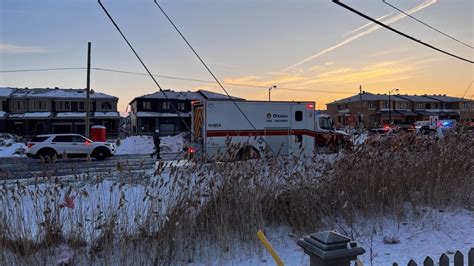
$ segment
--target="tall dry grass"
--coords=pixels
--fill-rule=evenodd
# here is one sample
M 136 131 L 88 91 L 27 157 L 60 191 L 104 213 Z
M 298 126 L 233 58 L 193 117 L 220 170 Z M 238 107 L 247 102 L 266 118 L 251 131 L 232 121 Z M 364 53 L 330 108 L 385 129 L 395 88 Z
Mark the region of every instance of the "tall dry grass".
M 474 140 L 471 132 L 457 131 L 440 140 L 431 137 L 419 138 L 409 134 L 367 143 L 341 155 L 307 158 L 295 155 L 277 158 L 270 156 L 264 159 L 234 162 L 190 163 L 183 167 L 168 167 L 162 162 L 156 170 L 155 177 L 147 180 L 112 183 L 102 187 L 103 180 L 82 190 L 58 181 L 34 186 L 4 185 L 0 188 L 0 261 L 14 264 L 53 263 L 59 247 L 67 246 L 74 255 L 73 261 L 80 264 L 183 264 L 204 258 L 214 261 L 236 249 L 251 250 L 256 244 L 255 233 L 257 229 L 283 225 L 298 234 L 316 231 L 324 226 L 342 222 L 349 224 L 358 216 L 375 217 L 394 216 L 402 219 L 408 202 L 415 212 L 419 206 L 474 208 Z M 87 203 L 70 210 L 58 208 L 64 196 L 74 192 Z M 109 193 L 109 197 L 91 197 L 91 193 Z M 30 205 L 33 212 L 25 216 L 25 204 Z M 32 223 L 38 225 L 38 230 L 31 230 Z M 25 203 L 28 194 L 32 200 Z

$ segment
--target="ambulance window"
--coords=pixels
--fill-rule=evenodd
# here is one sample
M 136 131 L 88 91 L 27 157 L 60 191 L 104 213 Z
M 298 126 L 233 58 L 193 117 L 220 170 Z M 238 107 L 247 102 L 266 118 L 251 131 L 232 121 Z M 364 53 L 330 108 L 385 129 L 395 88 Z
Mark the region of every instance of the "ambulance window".
M 301 111 L 296 111 L 295 114 L 295 120 L 298 121 L 302 121 L 303 119 L 303 112 Z

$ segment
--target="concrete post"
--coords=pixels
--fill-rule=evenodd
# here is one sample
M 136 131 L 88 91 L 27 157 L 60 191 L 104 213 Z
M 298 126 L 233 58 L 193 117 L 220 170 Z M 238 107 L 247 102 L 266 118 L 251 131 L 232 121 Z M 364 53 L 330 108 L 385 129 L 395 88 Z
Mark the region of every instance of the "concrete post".
M 305 236 L 297 241 L 297 244 L 303 248 L 306 254 L 310 256 L 310 266 L 350 266 L 350 262 L 357 259 L 357 256 L 366 252 L 362 247 L 358 247 L 357 244 L 350 239 L 333 231 L 324 231 Z

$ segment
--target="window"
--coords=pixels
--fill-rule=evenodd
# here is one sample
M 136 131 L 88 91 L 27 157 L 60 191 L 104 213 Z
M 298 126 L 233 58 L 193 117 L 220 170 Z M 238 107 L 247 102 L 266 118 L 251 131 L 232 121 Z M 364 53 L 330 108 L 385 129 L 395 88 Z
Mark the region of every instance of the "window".
M 56 136 L 53 140 L 52 142 L 58 142 L 62 143 L 67 142 L 72 142 L 72 136 Z
M 143 109 L 150 110 L 151 108 L 151 102 L 149 101 L 146 101 L 142 102 L 142 105 Z
M 375 102 L 373 101 L 369 101 L 368 104 L 368 109 L 375 109 Z
M 111 102 L 107 101 L 102 101 L 100 107 L 101 105 L 101 110 L 112 110 L 112 106 Z
M 416 109 L 423 109 L 423 104 L 421 103 L 417 103 L 416 105 Z
M 405 103 L 399 103 L 401 102 L 397 103 L 397 108 L 400 109 L 406 109 L 406 107 Z
M 431 105 L 432 104 L 429 103 L 425 104 L 425 109 L 431 109 Z
M 468 103 L 467 102 L 463 102 L 462 105 L 462 109 L 468 109 Z
M 79 102 L 78 105 L 78 110 L 81 111 L 85 111 L 85 102 Z
M 386 109 L 390 108 L 389 107 L 389 103 L 386 101 L 383 102 L 383 107 Z
M 30 141 L 33 142 L 42 142 L 48 139 L 50 137 L 35 137 Z
M 46 101 L 35 100 L 33 103 L 33 106 L 35 110 L 44 110 L 48 109 L 46 107 Z
M 341 106 L 339 105 L 337 105 L 337 109 L 340 110 L 341 108 Z
M 87 141 L 87 139 L 80 136 L 71 136 L 71 142 L 78 143 L 83 143 Z M 93 141 L 88 141 L 91 142 Z
M 170 109 L 170 103 L 168 102 L 162 102 L 162 108 L 163 110 L 167 110 Z
M 185 109 L 185 103 L 180 103 L 182 102 L 178 103 L 177 109 L 181 111 L 184 111 Z
M 71 110 L 71 106 L 70 102 L 64 101 L 59 101 L 57 102 L 56 103 L 56 110 L 59 111 L 69 111 Z
M 446 110 L 447 109 L 451 109 L 451 104 L 447 103 L 445 105 Z
M 303 112 L 301 111 L 296 111 L 295 114 L 295 120 L 298 121 L 302 121 L 303 119 Z
M 320 117 L 319 120 L 319 124 L 321 129 L 326 129 L 330 130 L 333 129 L 332 119 L 328 117 Z
M 25 101 L 14 100 L 13 102 L 12 100 L 12 110 L 25 110 Z

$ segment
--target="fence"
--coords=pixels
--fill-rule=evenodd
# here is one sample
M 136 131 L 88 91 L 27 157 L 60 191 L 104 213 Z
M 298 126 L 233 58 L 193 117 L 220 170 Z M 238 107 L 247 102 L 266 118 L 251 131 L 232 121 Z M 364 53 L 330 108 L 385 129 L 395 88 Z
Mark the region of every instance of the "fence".
M 361 266 L 364 264 L 356 257 L 365 253 L 364 249 L 360 247 L 350 239 L 333 231 L 324 231 L 305 236 L 298 240 L 297 244 L 303 248 L 306 254 L 310 255 L 310 266 L 350 266 L 352 261 L 356 261 L 352 265 Z M 466 265 L 470 266 L 474 266 L 474 248 L 471 248 L 466 257 L 458 250 L 454 255 L 454 266 L 462 266 Z M 449 266 L 450 264 L 449 258 L 446 254 L 442 254 L 436 264 L 440 266 Z M 431 258 L 427 256 L 423 263 L 418 265 L 422 266 L 435 266 L 435 261 Z M 417 266 L 418 264 L 414 260 L 410 260 L 406 266 Z M 393 263 L 392 266 L 402 266 L 396 263 Z
M 467 258 L 465 259 L 463 254 L 459 251 L 456 252 L 454 256 L 454 266 L 465 266 L 464 262 L 466 261 L 468 262 L 467 266 L 474 266 L 474 248 L 471 248 L 467 255 Z M 442 254 L 439 259 L 438 263 L 435 265 L 443 266 L 449 266 L 450 262 L 448 257 L 446 254 Z M 434 266 L 435 262 L 432 258 L 428 257 L 426 257 L 426 258 L 421 265 L 426 266 Z M 407 266 L 415 266 L 419 265 L 415 262 L 416 261 L 410 260 Z M 399 266 L 399 264 L 393 262 L 393 266 Z

